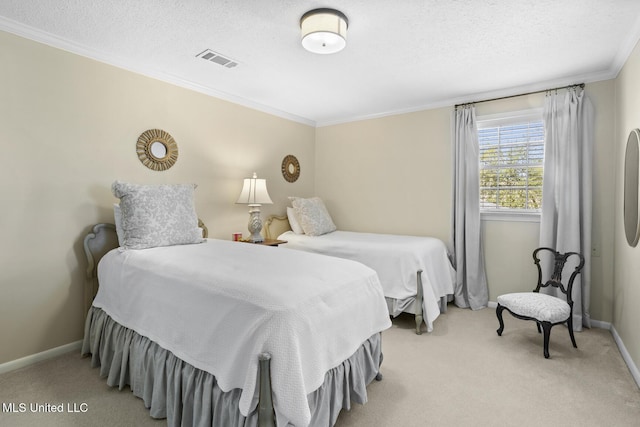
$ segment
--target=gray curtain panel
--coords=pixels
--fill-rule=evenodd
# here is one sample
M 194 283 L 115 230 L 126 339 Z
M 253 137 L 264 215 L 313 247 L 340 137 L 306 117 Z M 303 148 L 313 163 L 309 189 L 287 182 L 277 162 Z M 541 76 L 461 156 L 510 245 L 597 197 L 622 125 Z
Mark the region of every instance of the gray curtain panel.
M 573 292 L 574 307 L 573 312 L 573 330 L 581 331 L 583 326 L 590 327 L 591 239 L 592 211 L 592 168 L 593 146 L 593 107 L 584 90 L 578 87 L 571 87 L 563 94 L 549 92 L 546 97 L 543 115 L 545 130 L 545 150 L 542 211 L 540 229 L 540 246 L 553 248 L 561 253 L 573 251 L 581 253 L 585 259 L 583 270 L 574 283 Z M 569 264 L 564 270 L 563 279 L 566 282 L 573 269 Z M 543 270 L 546 278 L 551 272 Z
M 455 145 L 453 187 L 452 226 L 451 238 L 453 249 L 453 264 L 456 270 L 456 280 L 454 292 L 454 301 L 457 306 L 477 310 L 488 306 L 488 292 L 481 236 L 479 198 L 479 154 L 478 137 L 475 114 L 475 108 L 472 104 L 456 108 L 455 125 Z

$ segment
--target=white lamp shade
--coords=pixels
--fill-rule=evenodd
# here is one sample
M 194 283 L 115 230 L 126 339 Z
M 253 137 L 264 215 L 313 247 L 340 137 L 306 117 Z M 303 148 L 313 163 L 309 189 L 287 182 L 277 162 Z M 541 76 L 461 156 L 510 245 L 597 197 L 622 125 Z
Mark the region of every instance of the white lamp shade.
M 317 9 L 308 12 L 302 16 L 300 23 L 301 29 L 302 44 L 305 49 L 311 52 L 321 54 L 329 54 L 338 52 L 346 46 L 346 41 L 348 22 L 346 16 L 340 12 L 330 9 Z
M 252 178 L 245 178 L 241 193 L 236 203 L 241 204 L 257 205 L 266 204 L 271 204 L 273 203 L 268 193 L 265 179 L 258 179 L 256 174 L 254 173 Z

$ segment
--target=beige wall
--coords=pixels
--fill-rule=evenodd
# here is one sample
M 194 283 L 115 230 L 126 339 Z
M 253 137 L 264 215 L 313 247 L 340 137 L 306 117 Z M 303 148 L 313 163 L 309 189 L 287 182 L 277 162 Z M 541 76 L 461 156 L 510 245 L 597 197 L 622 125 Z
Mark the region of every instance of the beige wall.
M 5 163 L 0 170 L 0 197 L 2 201 L 0 257 L 0 341 L 0 364 L 78 340 L 82 337 L 84 267 L 81 239 L 93 223 L 112 220 L 110 184 L 115 179 L 149 183 L 197 182 L 196 205 L 200 217 L 208 224 L 212 237 L 229 238 L 232 231 L 246 231 L 247 207 L 234 204 L 244 177 L 255 171 L 267 180 L 274 205 L 263 207 L 264 215 L 283 212 L 289 195 L 318 195 L 324 198 L 340 229 L 437 236 L 448 243 L 450 226 L 451 168 L 451 120 L 453 108 L 442 108 L 315 129 L 187 90 L 0 32 L 0 142 Z M 640 52 L 636 49 L 618 79 L 586 86 L 596 110 L 593 241 L 600 256 L 593 258 L 591 312 L 594 319 L 613 322 L 638 366 L 640 362 L 639 313 L 635 308 L 640 301 L 638 249 L 626 246 L 621 221 L 622 155 L 628 131 L 639 125 L 640 100 L 634 95 L 640 91 Z M 483 222 L 490 300 L 506 290 L 529 289 L 530 283 L 521 280 L 523 274 L 534 274 L 529 254 L 538 241 L 538 222 L 491 222 Z M 135 155 L 135 142 L 141 131 L 158 127 L 170 132 L 179 144 L 180 156 L 175 166 L 166 172 L 154 172 L 143 167 Z M 478 115 L 542 106 L 542 96 L 534 95 L 478 105 Z M 280 162 L 287 153 L 297 155 L 302 167 L 301 178 L 292 185 L 280 177 Z
M 597 256 L 592 257 L 591 315 L 593 319 L 612 322 L 613 274 L 613 227 L 614 207 L 613 198 L 614 178 L 610 172 L 613 168 L 614 154 L 612 137 L 614 130 L 614 80 L 588 84 L 586 90 L 595 110 L 594 139 L 592 237 Z M 515 290 L 524 291 L 533 289 L 536 272 L 531 256 L 532 251 L 539 243 L 539 222 L 523 222 L 484 221 L 483 227 L 487 274 L 490 290 L 490 300 L 494 301 L 498 295 Z M 544 103 L 544 94 L 536 94 L 503 100 L 477 104 L 477 115 L 484 115 L 542 107 Z M 521 277 L 531 277 L 531 281 L 522 280 Z
M 316 132 L 316 193 L 327 201 L 328 208 L 339 228 L 357 231 L 371 231 L 436 236 L 449 243 L 451 202 L 452 107 L 318 128 Z M 612 321 L 613 240 L 612 235 L 614 181 L 610 171 L 613 165 L 614 81 L 605 81 L 587 85 L 587 91 L 596 109 L 594 179 L 593 239 L 600 255 L 593 258 L 591 315 L 595 320 Z M 533 289 L 536 278 L 531 253 L 538 244 L 539 222 L 483 221 L 482 225 L 490 299 L 494 301 L 500 293 Z M 484 115 L 543 107 L 544 93 L 478 104 L 477 115 Z
M 613 324 L 622 339 L 636 366 L 640 366 L 640 293 L 640 246 L 633 248 L 627 244 L 624 231 L 623 216 L 623 202 L 622 197 L 624 186 L 623 182 L 624 158 L 627 138 L 631 129 L 640 128 L 640 99 L 638 95 L 640 91 L 640 45 L 636 47 L 616 80 L 615 90 L 616 96 L 616 120 L 614 144 L 615 148 L 615 167 L 612 171 L 615 179 L 615 222 L 614 233 L 615 245 L 614 250 L 615 258 Z
M 5 33 L 0 32 L 0 139 L 3 164 L 0 170 L 0 199 L 3 205 L 0 220 L 0 343 L 0 364 L 82 339 L 83 326 L 84 258 L 81 239 L 94 222 L 113 222 L 110 186 L 115 179 L 141 183 L 196 182 L 196 211 L 208 226 L 211 236 L 229 239 L 233 230 L 247 233 L 248 207 L 234 204 L 240 192 L 242 179 L 255 171 L 266 180 L 274 205 L 263 207 L 263 215 L 284 210 L 287 195 L 293 193 L 306 196 L 314 194 L 314 128 L 236 105 L 148 78 Z M 135 147 L 138 136 L 149 128 L 160 128 L 170 133 L 178 143 L 179 159 L 172 168 L 164 172 L 155 172 L 144 167 L 137 158 Z M 287 153 L 299 158 L 302 171 L 300 179 L 291 185 L 280 174 L 280 162 Z
M 324 200 L 338 227 L 343 230 L 364 231 L 436 236 L 448 242 L 450 223 L 451 181 L 451 109 L 445 108 L 318 128 L 316 132 L 316 192 Z

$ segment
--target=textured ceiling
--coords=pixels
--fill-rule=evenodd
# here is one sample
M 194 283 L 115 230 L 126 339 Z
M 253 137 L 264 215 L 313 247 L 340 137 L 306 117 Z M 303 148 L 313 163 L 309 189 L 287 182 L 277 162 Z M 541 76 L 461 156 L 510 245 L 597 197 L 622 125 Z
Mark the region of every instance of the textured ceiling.
M 448 105 L 570 84 L 614 78 L 640 37 L 640 0 L 406 0 L 402 1 L 372 0 L 331 1 L 265 0 L 1 0 L 0 5 L 0 29 L 169 82 L 311 125 L 322 125 Z M 334 55 L 314 55 L 304 50 L 300 45 L 299 18 L 308 10 L 320 7 L 339 8 L 349 19 L 347 48 Z M 238 66 L 229 69 L 195 56 L 209 48 L 237 62 Z

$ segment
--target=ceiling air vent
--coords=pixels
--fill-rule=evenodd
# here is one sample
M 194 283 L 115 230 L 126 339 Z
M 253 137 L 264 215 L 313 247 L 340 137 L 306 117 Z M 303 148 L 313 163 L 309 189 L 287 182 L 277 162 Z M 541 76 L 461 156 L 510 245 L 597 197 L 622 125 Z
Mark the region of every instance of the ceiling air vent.
M 218 64 L 227 68 L 233 68 L 237 66 L 238 62 L 222 55 L 209 49 L 208 49 L 195 56 L 201 58 L 214 63 Z

